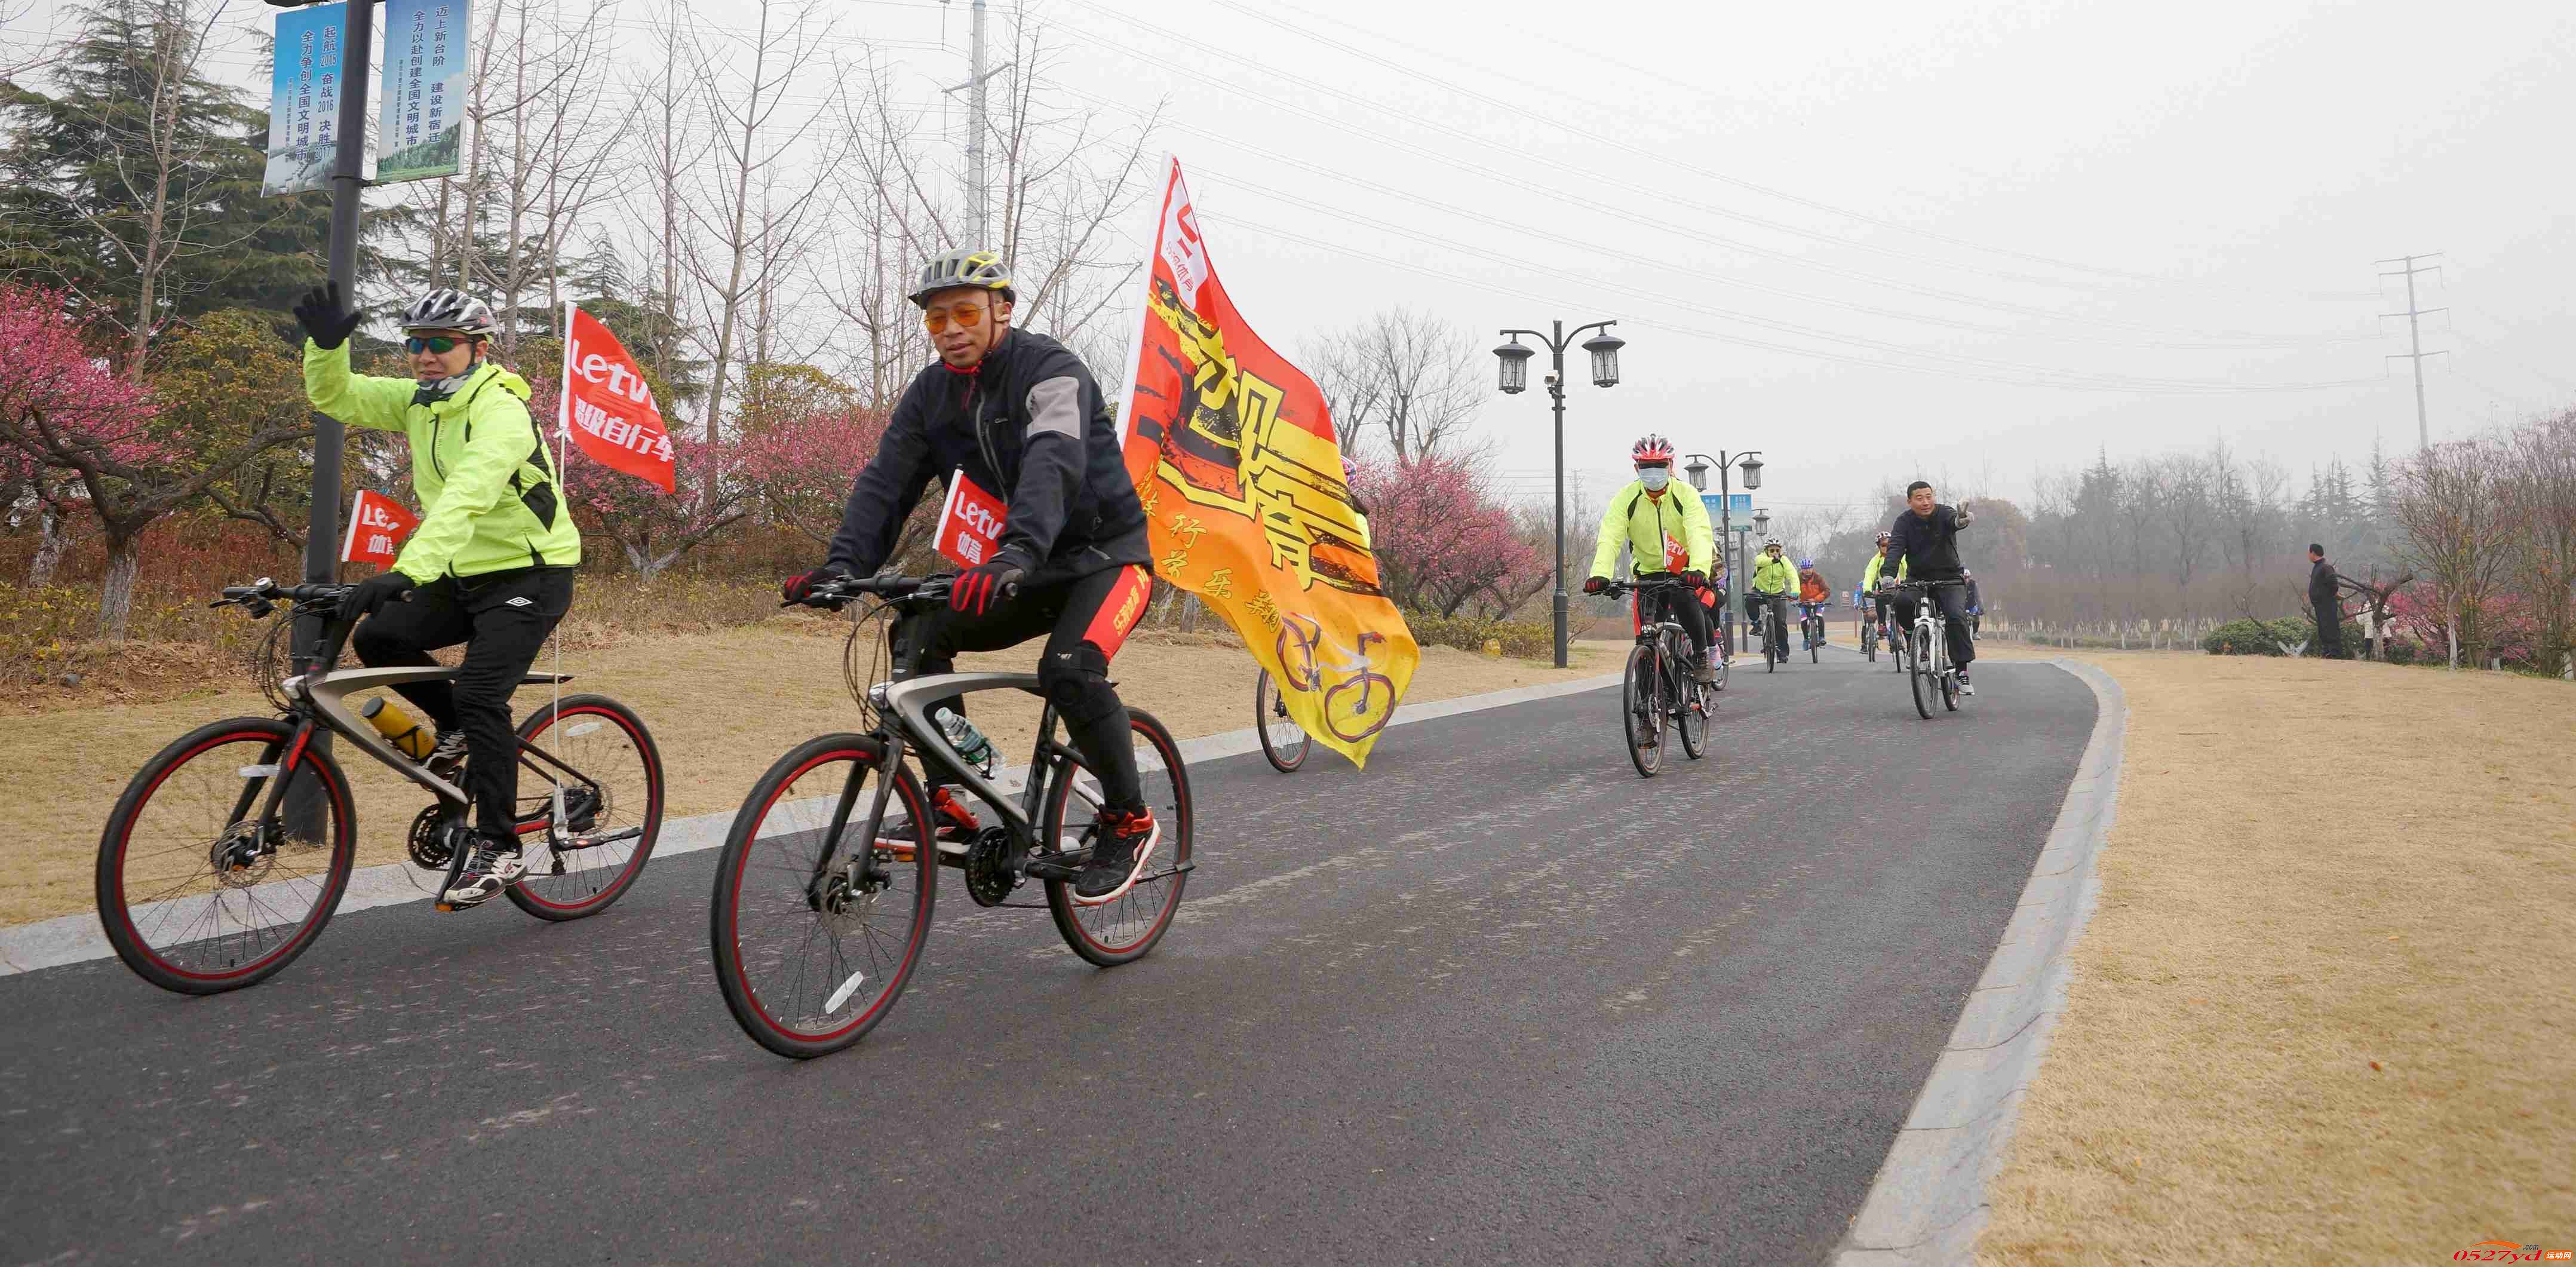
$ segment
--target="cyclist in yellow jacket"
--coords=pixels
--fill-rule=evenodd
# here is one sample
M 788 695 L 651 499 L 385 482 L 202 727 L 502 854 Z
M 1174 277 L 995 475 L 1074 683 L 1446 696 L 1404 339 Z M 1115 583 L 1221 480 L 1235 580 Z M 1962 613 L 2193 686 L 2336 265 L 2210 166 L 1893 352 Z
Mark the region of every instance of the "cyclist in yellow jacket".
M 519 756 L 508 703 L 570 601 L 582 548 L 548 451 L 526 408 L 529 385 L 490 358 L 489 339 L 498 330 L 489 306 L 452 289 L 432 289 L 402 313 L 411 379 L 354 375 L 346 341 L 362 321 L 333 283 L 310 292 L 294 311 L 307 333 L 304 382 L 314 408 L 351 426 L 403 432 L 409 441 L 413 484 L 424 515 L 389 569 L 356 585 L 342 603 L 340 617 L 359 621 L 350 643 L 367 666 L 432 666 L 431 650 L 465 644 L 456 680 L 404 684 L 394 688 L 432 718 L 439 734 L 427 764 L 444 778 L 465 762 L 461 787 L 473 804 L 475 844 L 457 884 L 442 895 L 450 907 L 472 906 L 497 895 L 524 872 L 515 824 Z
M 1632 446 L 1632 464 L 1639 477 L 1612 496 L 1601 524 L 1595 556 L 1583 590 L 1590 595 L 1603 592 L 1623 544 L 1632 553 L 1632 573 L 1637 576 L 1676 575 L 1694 591 L 1683 600 L 1666 603 L 1666 609 L 1685 631 L 1694 652 L 1695 678 L 1706 685 L 1716 683 L 1716 652 L 1712 649 L 1708 609 L 1698 600 L 1697 591 L 1705 587 L 1714 552 L 1714 538 L 1705 506 L 1691 490 L 1674 488 L 1670 480 L 1675 448 L 1661 435 L 1647 435 Z
M 1766 639 L 1775 639 L 1779 658 L 1785 662 L 1787 655 L 1787 604 L 1799 589 L 1797 568 L 1785 555 L 1785 548 L 1779 536 L 1765 537 L 1762 553 L 1758 556 L 1744 600 L 1745 613 L 1748 619 L 1758 621 L 1768 615 L 1768 624 L 1764 626 Z

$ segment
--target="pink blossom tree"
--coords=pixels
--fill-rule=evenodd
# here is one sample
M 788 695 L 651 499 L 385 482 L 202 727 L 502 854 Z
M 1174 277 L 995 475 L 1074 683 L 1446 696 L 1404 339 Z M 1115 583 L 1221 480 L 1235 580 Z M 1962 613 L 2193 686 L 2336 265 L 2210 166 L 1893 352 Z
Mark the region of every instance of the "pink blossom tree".
M 81 506 L 99 522 L 106 537 L 108 564 L 99 606 L 100 636 L 121 641 L 126 634 L 142 534 L 152 523 L 207 496 L 211 487 L 233 478 L 263 453 L 311 435 L 309 421 L 271 419 L 252 423 L 243 434 L 206 434 L 172 426 L 145 383 L 114 374 L 86 342 L 68 314 L 68 297 L 59 291 L 0 285 L 0 446 L 33 471 L 32 483 L 59 513 Z
M 1546 568 L 1507 505 L 1494 495 L 1484 466 L 1472 456 L 1434 452 L 1428 456 L 1360 466 L 1351 488 L 1368 509 L 1370 535 L 1383 589 L 1399 607 L 1451 616 L 1472 605 L 1478 615 L 1501 615 L 1527 596 L 1528 576 Z

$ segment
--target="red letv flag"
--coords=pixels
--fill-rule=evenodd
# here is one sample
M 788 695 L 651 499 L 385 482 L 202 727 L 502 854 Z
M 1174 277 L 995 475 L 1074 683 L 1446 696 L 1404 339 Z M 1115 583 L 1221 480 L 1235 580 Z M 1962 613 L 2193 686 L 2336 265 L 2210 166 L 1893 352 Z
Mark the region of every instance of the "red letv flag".
M 938 553 L 964 567 L 975 567 L 989 560 L 997 549 L 1005 518 L 1006 505 L 964 476 L 961 466 L 948 479 L 948 495 L 933 544 Z
M 369 490 L 359 490 L 353 502 L 341 558 L 342 562 L 366 562 L 389 568 L 396 559 L 400 546 L 420 520 L 404 506 L 389 496 Z
M 669 492 L 675 490 L 674 459 L 665 424 L 638 365 L 604 324 L 566 301 L 568 338 L 564 358 L 564 376 L 558 424 L 588 456 L 620 471 L 646 480 Z

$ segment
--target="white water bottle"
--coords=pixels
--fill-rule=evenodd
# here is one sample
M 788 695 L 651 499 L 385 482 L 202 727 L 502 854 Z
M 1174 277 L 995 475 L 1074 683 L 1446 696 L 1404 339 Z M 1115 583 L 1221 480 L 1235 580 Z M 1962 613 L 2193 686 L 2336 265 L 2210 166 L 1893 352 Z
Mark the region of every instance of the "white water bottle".
M 952 710 L 942 707 L 932 715 L 956 753 L 983 777 L 989 778 L 993 775 L 995 751 L 989 739 L 969 721 Z

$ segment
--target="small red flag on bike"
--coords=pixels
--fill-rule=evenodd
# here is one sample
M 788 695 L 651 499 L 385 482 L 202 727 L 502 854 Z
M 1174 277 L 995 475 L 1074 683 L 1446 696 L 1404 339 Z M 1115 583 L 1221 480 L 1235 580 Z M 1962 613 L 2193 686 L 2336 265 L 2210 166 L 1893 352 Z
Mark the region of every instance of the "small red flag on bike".
M 934 541 L 936 552 L 965 568 L 976 567 L 989 560 L 998 547 L 1008 507 L 965 476 L 961 468 L 954 470 L 948 480 L 948 494 Z
M 389 568 L 395 561 L 402 543 L 419 522 L 418 517 L 399 502 L 384 494 L 362 489 L 356 495 L 350 513 L 341 556 L 341 562 L 365 562 Z
M 675 490 L 674 458 L 666 426 L 638 364 L 603 323 L 566 301 L 567 339 L 558 426 L 593 460 L 655 484 L 668 493 Z

